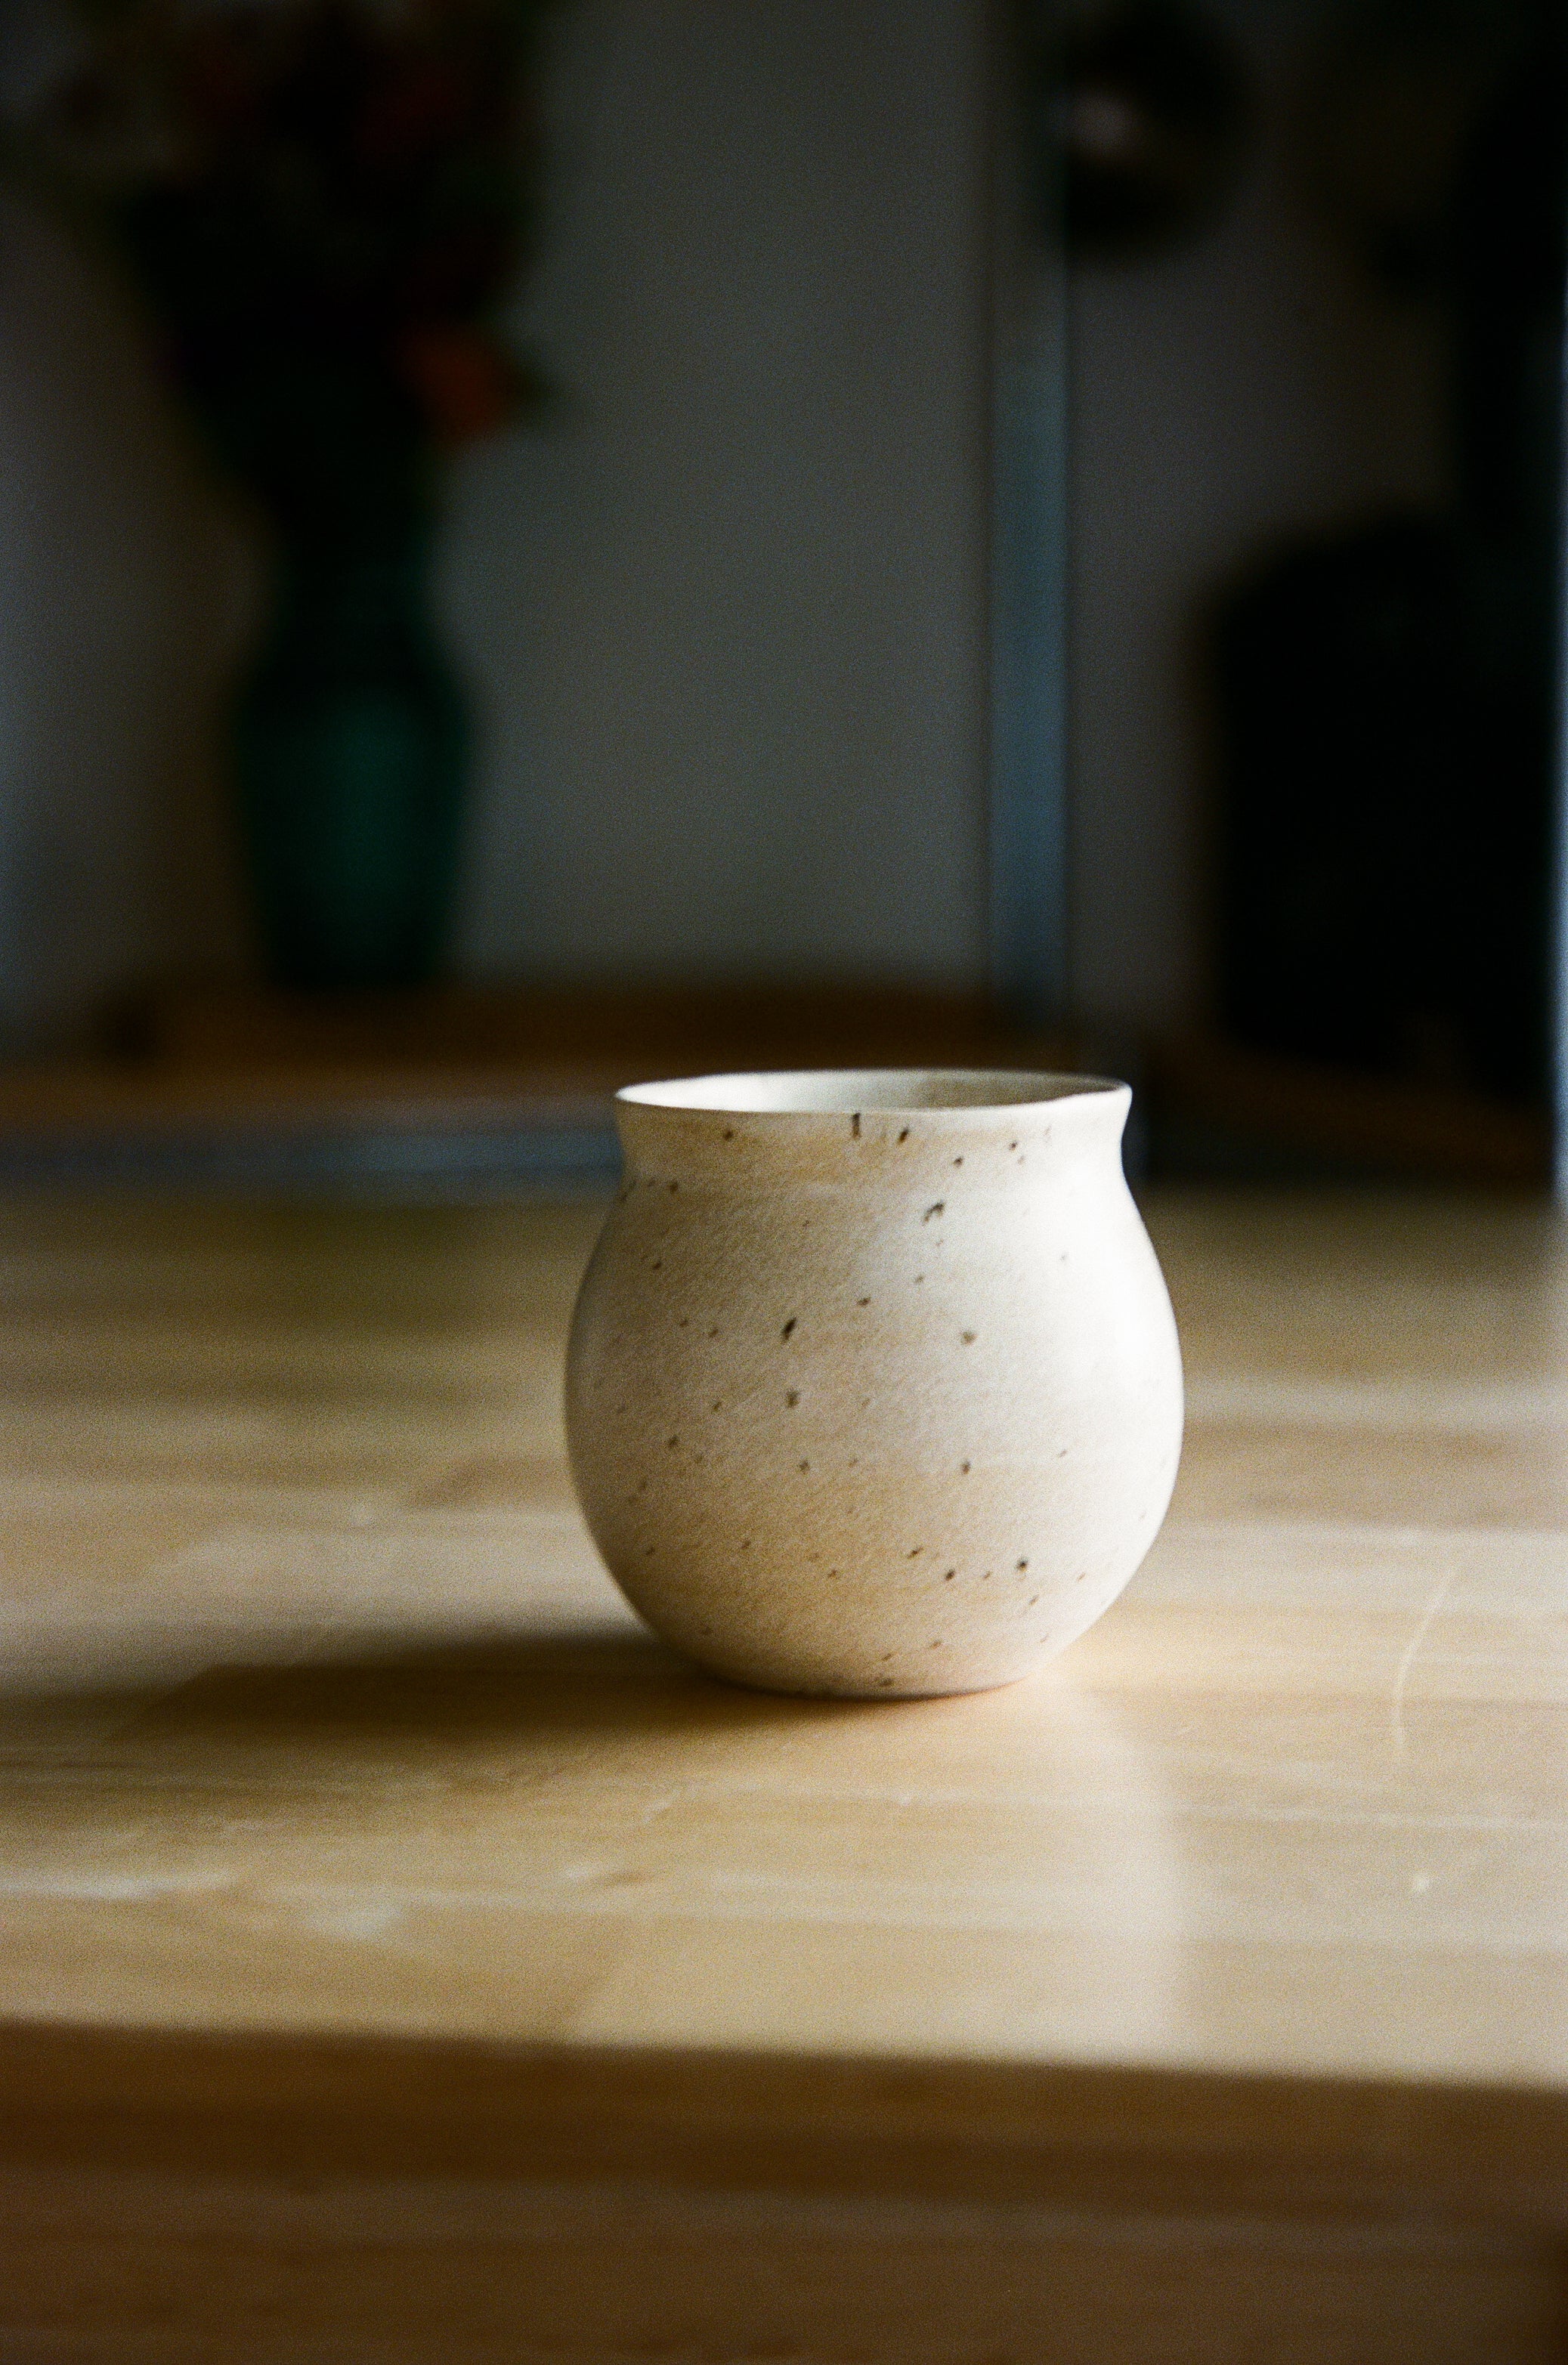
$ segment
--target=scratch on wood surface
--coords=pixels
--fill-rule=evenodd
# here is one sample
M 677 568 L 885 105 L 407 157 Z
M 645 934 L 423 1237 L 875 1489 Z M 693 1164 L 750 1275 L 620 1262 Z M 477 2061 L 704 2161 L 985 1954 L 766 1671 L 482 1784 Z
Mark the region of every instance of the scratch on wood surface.
M 1404 1718 L 1404 1705 L 1408 1680 L 1417 1656 L 1433 1622 L 1444 1604 L 1456 1572 L 1450 1567 L 1442 1574 L 1429 1597 L 1397 1664 L 1391 1698 L 1391 1734 L 1395 1753 L 1403 1756 L 1407 1751 L 1407 1736 Z

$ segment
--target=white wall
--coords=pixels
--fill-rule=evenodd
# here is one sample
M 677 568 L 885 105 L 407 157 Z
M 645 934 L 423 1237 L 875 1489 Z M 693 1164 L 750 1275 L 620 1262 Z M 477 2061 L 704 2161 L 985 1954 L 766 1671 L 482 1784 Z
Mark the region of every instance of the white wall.
M 737 0 L 592 0 L 575 10 L 557 91 L 563 130 L 554 236 L 530 318 L 569 404 L 558 429 L 476 456 L 466 470 L 454 535 L 450 600 L 463 646 L 496 703 L 466 944 L 476 964 L 570 970 L 857 970 L 978 981 L 982 972 L 984 290 L 979 12 L 962 0 L 802 0 L 758 8 Z
M 460 950 L 471 970 L 599 975 L 860 972 L 978 981 L 983 973 L 985 332 L 980 13 L 972 0 L 582 0 L 564 13 L 551 239 L 525 317 L 564 397 L 554 425 L 510 436 L 461 464 L 441 586 L 454 644 L 479 694 L 485 734 Z M 0 1031 L 45 1037 L 131 975 L 241 965 L 246 957 L 213 753 L 212 711 L 245 611 L 232 537 L 202 495 L 122 307 L 54 230 L 11 208 L 0 233 Z

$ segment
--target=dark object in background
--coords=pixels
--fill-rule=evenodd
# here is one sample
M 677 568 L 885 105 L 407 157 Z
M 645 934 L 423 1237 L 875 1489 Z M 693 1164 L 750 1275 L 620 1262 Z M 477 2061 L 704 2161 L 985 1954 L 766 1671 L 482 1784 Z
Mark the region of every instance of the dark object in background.
M 80 0 L 85 51 L 34 106 L 28 153 L 41 183 L 97 219 L 119 252 L 151 315 L 169 372 L 216 454 L 284 531 L 319 531 L 323 510 L 423 492 L 441 448 L 503 425 L 531 389 L 530 375 L 501 333 L 498 309 L 532 243 L 538 141 L 527 77 L 545 0 L 252 0 L 218 7 L 127 0 L 107 7 Z
M 1563 292 L 1568 265 L 1568 79 L 1562 20 L 1545 6 L 1462 152 L 1445 228 L 1453 397 L 1454 507 L 1448 518 L 1394 520 L 1291 552 L 1234 594 L 1222 611 L 1215 651 L 1221 752 L 1219 1007 L 1228 1034 L 1260 1049 L 1539 1100 L 1545 1097 L 1550 1038 L 1552 826 L 1557 713 L 1558 541 Z
M 1224 828 L 1221 854 L 1221 1019 L 1235 1041 L 1295 1057 L 1526 1097 L 1540 1088 L 1545 1049 L 1551 701 L 1538 667 L 1520 666 L 1521 639 L 1506 609 L 1516 587 L 1490 577 L 1473 544 L 1431 520 L 1397 518 L 1288 556 L 1230 600 L 1219 622 L 1217 676 L 1225 734 Z
M 1539 31 L 1485 115 L 1465 157 L 1455 192 L 1452 283 L 1455 494 L 1466 531 L 1516 573 L 1531 606 L 1515 621 L 1533 633 L 1538 659 L 1550 663 L 1555 654 L 1554 611 L 1559 587 L 1559 482 L 1563 420 L 1564 297 L 1568 273 L 1568 13 L 1558 0 L 1540 0 Z
M 464 701 L 429 620 L 428 535 L 396 508 L 352 542 L 296 534 L 285 552 L 272 630 L 235 707 L 234 759 L 251 880 L 273 981 L 308 989 L 395 987 L 429 980 L 440 963 L 454 880 L 469 743 Z
M 1318 31 L 1298 106 L 1294 162 L 1297 181 L 1320 224 L 1365 273 L 1398 295 L 1428 294 L 1448 283 L 1454 263 L 1455 191 L 1465 151 L 1529 37 L 1535 0 L 1339 0 Z
M 540 132 L 529 97 L 541 0 L 239 0 L 224 7 L 80 0 L 84 46 L 76 65 L 37 107 L 29 154 L 37 174 L 108 231 L 144 301 L 173 380 L 217 461 L 247 499 L 272 544 L 278 610 L 235 717 L 235 758 L 264 959 L 274 983 L 381 986 L 431 976 L 443 949 L 467 741 L 456 688 L 426 624 L 424 571 L 447 448 L 505 425 L 538 387 L 502 334 L 501 308 L 532 242 Z
M 1236 47 L 1200 14 L 1172 0 L 1132 0 L 1071 29 L 1043 65 L 1045 202 L 1054 227 L 1058 201 L 1070 253 L 1096 260 L 1137 261 L 1175 244 L 1210 221 L 1233 188 L 1244 150 L 1248 110 L 1245 73 Z

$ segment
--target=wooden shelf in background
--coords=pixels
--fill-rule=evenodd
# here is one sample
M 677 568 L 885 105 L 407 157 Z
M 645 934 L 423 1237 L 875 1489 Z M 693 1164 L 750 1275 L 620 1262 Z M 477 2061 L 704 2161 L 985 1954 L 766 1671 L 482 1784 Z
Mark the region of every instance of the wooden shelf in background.
M 615 1169 L 612 1096 L 622 1084 L 653 1077 L 748 1068 L 868 1066 L 1058 1067 L 1072 1064 L 1064 1040 L 1006 1027 L 980 998 L 904 988 L 830 985 L 797 988 L 444 988 L 420 992 L 341 996 L 184 990 L 148 994 L 117 1021 L 115 1055 L 73 1064 L 0 1068 L 0 1180 L 254 1180 L 288 1185 L 480 1174 L 498 1182 L 602 1179 Z
M 1249 1159 L 1303 1161 L 1404 1178 L 1538 1189 L 1551 1182 L 1551 1133 L 1544 1113 L 1459 1089 L 1414 1083 L 1280 1058 L 1210 1037 L 1174 1037 L 1160 1042 L 1151 1054 L 1149 1085 L 1157 1127 L 1177 1141 L 1189 1133 L 1200 1134 L 1212 1158 L 1233 1155 L 1244 1171 Z
M 73 1063 L 0 1067 L 0 1180 L 135 1176 L 325 1182 L 352 1169 L 374 1175 L 486 1172 L 499 1180 L 605 1178 L 614 1168 L 612 1096 L 637 1079 L 748 1068 L 915 1066 L 1071 1069 L 1094 1062 L 1069 1037 L 1009 1026 L 982 998 L 913 988 L 832 984 L 802 987 L 547 988 L 453 986 L 420 992 L 334 997 L 188 988 L 151 993 L 119 1019 L 115 1055 Z M 1173 1038 L 1155 1046 L 1145 1082 L 1158 1144 L 1172 1165 L 1258 1177 L 1300 1170 L 1533 1189 L 1550 1180 L 1551 1141 L 1544 1116 L 1473 1095 L 1278 1059 L 1207 1038 Z
M 160 1067 L 287 1070 L 504 1070 L 513 1079 L 533 1075 L 551 1093 L 567 1086 L 608 1093 L 642 1077 L 754 1067 L 1035 1064 L 1063 1056 L 1063 1040 L 1008 1026 L 982 997 L 915 988 L 832 982 L 800 986 L 445 986 L 418 992 L 322 996 L 258 992 L 165 992 L 149 999 L 136 1016 L 130 1037 L 143 1059 Z

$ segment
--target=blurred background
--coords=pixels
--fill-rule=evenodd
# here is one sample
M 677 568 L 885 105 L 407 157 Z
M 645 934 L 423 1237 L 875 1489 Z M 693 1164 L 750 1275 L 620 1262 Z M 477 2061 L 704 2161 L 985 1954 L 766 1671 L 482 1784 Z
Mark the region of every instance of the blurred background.
M 856 1060 L 1116 1065 L 1139 1084 L 1138 1160 L 1158 1172 L 1545 1182 L 1553 1144 L 1562 323 L 1568 85 L 1562 10 L 1544 0 L 1146 0 L 1018 11 L 977 0 L 11 0 L 0 16 L 0 1168 L 17 1176 L 127 1171 L 460 1189 L 607 1171 L 606 1092 L 639 1071 Z

